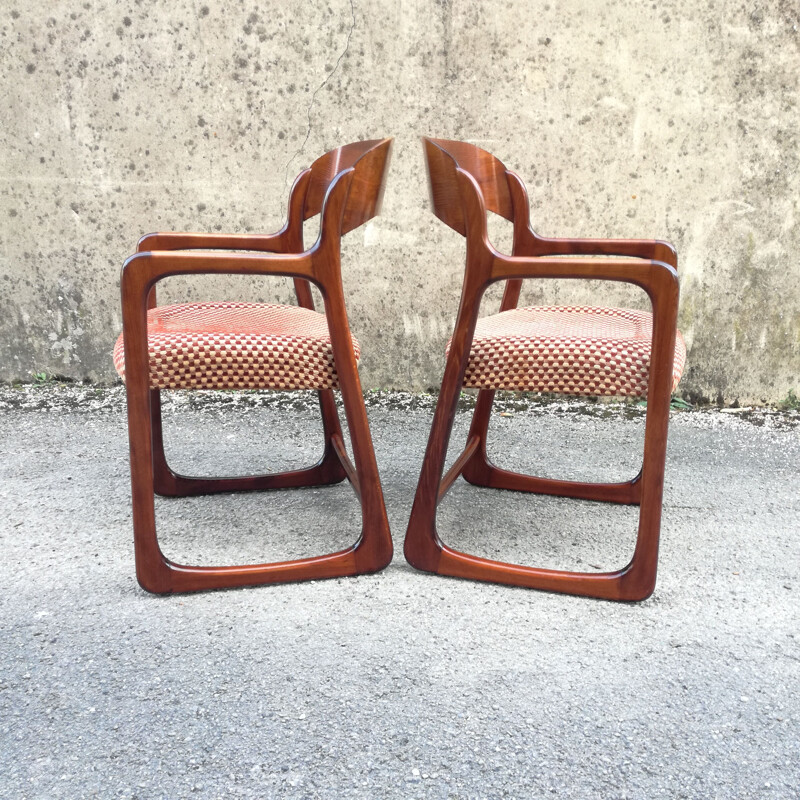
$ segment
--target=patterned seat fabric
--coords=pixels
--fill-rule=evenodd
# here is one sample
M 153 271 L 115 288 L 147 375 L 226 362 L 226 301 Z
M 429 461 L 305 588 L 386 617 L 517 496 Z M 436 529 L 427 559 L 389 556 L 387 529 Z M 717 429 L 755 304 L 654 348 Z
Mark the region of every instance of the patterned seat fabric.
M 584 307 L 529 307 L 507 311 L 478 320 L 463 385 L 468 388 L 485 388 L 590 395 L 613 395 L 644 396 L 647 392 L 652 332 L 652 313 L 628 309 Z M 682 336 L 678 331 L 673 366 L 673 391 L 679 382 L 685 362 L 686 350 Z
M 335 389 L 338 385 L 327 321 L 324 314 L 298 307 L 259 303 L 209 302 L 156 307 L 148 312 L 148 337 L 150 360 L 150 384 L 153 389 Z M 125 373 L 123 334 L 116 341 L 113 357 L 116 369 L 124 381 Z M 360 346 L 353 337 L 353 348 L 356 359 L 360 358 Z

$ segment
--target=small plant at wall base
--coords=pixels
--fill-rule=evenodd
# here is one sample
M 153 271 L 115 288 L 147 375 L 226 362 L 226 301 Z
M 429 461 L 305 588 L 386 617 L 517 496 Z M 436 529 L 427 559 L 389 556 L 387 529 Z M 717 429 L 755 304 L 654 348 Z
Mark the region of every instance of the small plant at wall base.
M 682 398 L 675 395 L 670 399 L 670 408 L 673 410 L 693 410 L 695 406 Z M 634 407 L 647 408 L 647 402 L 645 398 L 633 402 Z
M 74 384 L 76 380 L 62 374 L 52 373 L 45 371 L 32 373 L 32 383 L 37 386 L 47 386 L 55 384 Z M 88 383 L 88 380 L 84 380 L 83 383 Z
M 800 410 L 800 398 L 794 389 L 790 389 L 786 398 L 777 406 L 781 410 Z

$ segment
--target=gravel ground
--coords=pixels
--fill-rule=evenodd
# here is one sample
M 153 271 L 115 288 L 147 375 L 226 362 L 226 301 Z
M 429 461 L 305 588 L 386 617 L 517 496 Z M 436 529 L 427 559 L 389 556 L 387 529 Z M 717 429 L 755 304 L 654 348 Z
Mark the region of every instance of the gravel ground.
M 0 389 L 0 503 L 2 647 L 0 651 L 0 796 L 11 798 L 163 797 L 398 798 L 800 798 L 800 492 L 800 415 L 756 410 L 674 412 L 670 436 L 659 582 L 650 601 L 624 605 L 441 578 L 414 571 L 402 559 L 402 541 L 432 414 L 432 399 L 399 394 L 369 396 L 369 411 L 396 547 L 394 563 L 375 576 L 161 598 L 143 593 L 134 580 L 123 390 L 59 385 Z M 347 485 L 329 488 L 158 501 L 157 514 L 166 554 L 199 563 L 289 558 L 346 545 L 355 538 L 355 501 Z M 558 567 L 609 568 L 622 564 L 632 550 L 635 509 L 477 489 L 458 482 L 441 508 L 440 533 L 449 544 L 498 558 Z M 312 397 L 225 393 L 197 396 L 177 393 L 166 405 L 168 455 L 177 467 L 198 473 L 274 469 L 311 462 L 319 455 L 319 426 Z M 557 476 L 622 478 L 635 473 L 643 426 L 642 409 L 626 406 L 506 401 L 492 419 L 492 434 L 500 464 Z M 464 442 L 467 408 L 459 413 L 453 448 Z

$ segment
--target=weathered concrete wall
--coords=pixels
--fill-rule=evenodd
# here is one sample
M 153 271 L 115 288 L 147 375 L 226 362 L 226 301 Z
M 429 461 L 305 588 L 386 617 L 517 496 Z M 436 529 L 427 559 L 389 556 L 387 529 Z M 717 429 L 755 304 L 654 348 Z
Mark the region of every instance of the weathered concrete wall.
M 441 377 L 442 350 L 457 307 L 463 242 L 429 212 L 419 134 L 468 139 L 488 148 L 521 174 L 530 187 L 535 226 L 542 234 L 669 238 L 678 248 L 682 281 L 681 327 L 689 344 L 689 366 L 681 388 L 686 396 L 741 403 L 781 401 L 800 381 L 799 42 L 798 7 L 784 0 L 769 0 L 753 12 L 735 0 L 662 2 L 483 0 L 332 0 L 324 4 L 243 1 L 71 2 L 4 0 L 0 14 L 0 236 L 0 379 L 26 378 L 41 371 L 101 381 L 115 378 L 109 353 L 120 326 L 117 271 L 140 234 L 157 229 L 275 230 L 282 220 L 289 183 L 303 166 L 332 146 L 355 139 L 394 134 L 396 145 L 382 217 L 346 240 L 344 272 L 352 324 L 364 347 L 362 377 L 366 387 L 429 388 Z M 261 299 L 289 299 L 285 284 L 203 280 L 167 287 L 161 298 L 220 297 L 244 290 Z M 527 296 L 534 300 L 625 299 L 621 289 L 531 286 Z

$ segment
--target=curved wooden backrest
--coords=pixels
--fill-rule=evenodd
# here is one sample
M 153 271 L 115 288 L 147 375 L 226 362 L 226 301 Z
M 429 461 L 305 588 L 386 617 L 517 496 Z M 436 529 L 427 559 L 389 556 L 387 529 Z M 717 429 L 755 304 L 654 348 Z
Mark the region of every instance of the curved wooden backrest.
M 428 169 L 431 200 L 434 214 L 453 229 L 466 236 L 466 229 L 461 191 L 456 171 L 457 167 L 472 175 L 480 187 L 486 209 L 510 221 L 514 220 L 514 210 L 506 173 L 506 168 L 501 161 L 483 149 L 468 143 L 422 137 Z
M 385 185 L 385 179 L 391 148 L 392 138 L 371 140 L 353 143 L 339 147 L 323 155 L 311 165 L 310 176 L 303 209 L 303 219 L 307 220 L 321 212 L 327 191 L 332 181 L 340 172 L 351 167 L 355 169 L 344 212 L 341 235 L 351 231 L 370 219 L 379 212 Z

